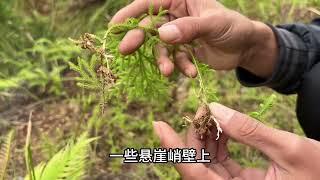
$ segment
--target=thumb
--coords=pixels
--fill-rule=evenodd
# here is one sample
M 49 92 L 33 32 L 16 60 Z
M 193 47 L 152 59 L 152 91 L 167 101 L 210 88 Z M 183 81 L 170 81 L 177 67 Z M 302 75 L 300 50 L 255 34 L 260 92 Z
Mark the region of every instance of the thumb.
M 192 41 L 210 32 L 210 27 L 207 22 L 205 25 L 205 18 L 203 17 L 183 17 L 170 22 L 163 25 L 158 29 L 159 31 L 160 39 L 165 42 L 168 43 L 174 44 L 181 43 L 187 43 Z
M 306 144 L 303 138 L 288 132 L 283 131 L 271 128 L 266 126 L 260 122 L 248 116 L 231 109 L 219 104 L 215 103 L 211 103 L 209 106 L 210 110 L 213 115 L 218 121 L 225 134 L 237 141 L 255 148 L 261 151 L 274 161 L 282 165 L 288 165 L 294 158 L 294 161 L 298 161 L 299 157 L 304 158 L 300 156 L 306 146 Z

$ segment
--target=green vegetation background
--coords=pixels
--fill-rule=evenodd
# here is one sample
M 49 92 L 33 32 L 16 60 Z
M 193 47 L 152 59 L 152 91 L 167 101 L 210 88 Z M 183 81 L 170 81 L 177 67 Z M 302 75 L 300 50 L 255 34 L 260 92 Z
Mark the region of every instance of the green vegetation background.
M 120 152 L 127 147 L 154 147 L 159 145 L 153 133 L 151 121 L 158 120 L 166 121 L 183 134 L 185 130 L 183 116 L 193 114 L 197 107 L 197 100 L 189 86 L 191 81 L 178 75 L 169 80 L 178 85 L 170 90 L 171 98 L 159 103 L 151 103 L 147 101 L 132 102 L 128 103 L 124 97 L 115 98 L 105 106 L 106 112 L 102 118 L 99 112 L 99 93 L 86 91 L 76 86 L 75 81 L 77 74 L 70 70 L 68 62 L 76 63 L 77 56 L 91 57 L 69 41 L 68 37 L 75 38 L 86 32 L 98 34 L 106 29 L 108 21 L 116 11 L 129 2 L 128 0 L 1 0 L 0 6 L 0 135 L 4 136 L 9 129 L 16 129 L 14 148 L 8 173 L 10 178 L 22 177 L 26 174 L 22 149 L 26 132 L 26 124 L 29 112 L 34 110 L 32 147 L 35 164 L 49 159 L 62 147 L 67 143 L 67 139 L 79 136 L 83 131 L 88 130 L 92 136 L 102 137 L 93 144 L 90 153 L 90 162 L 85 179 L 179 179 L 178 175 L 170 165 L 122 165 L 120 159 L 112 160 L 106 157 L 109 152 Z M 307 9 L 320 7 L 320 0 L 221 0 L 223 4 L 242 13 L 254 19 L 274 24 L 296 22 L 307 22 L 317 15 Z M 265 88 L 250 89 L 241 86 L 236 80 L 233 72 L 220 72 L 215 74 L 211 85 L 217 92 L 221 103 L 243 112 L 247 113 L 257 109 L 261 101 L 270 95 L 272 91 Z M 263 121 L 271 126 L 304 135 L 295 116 L 295 96 L 288 97 L 279 95 L 273 109 L 264 117 Z M 231 155 L 245 166 L 258 167 L 265 167 L 267 162 L 259 152 L 232 142 L 230 148 Z

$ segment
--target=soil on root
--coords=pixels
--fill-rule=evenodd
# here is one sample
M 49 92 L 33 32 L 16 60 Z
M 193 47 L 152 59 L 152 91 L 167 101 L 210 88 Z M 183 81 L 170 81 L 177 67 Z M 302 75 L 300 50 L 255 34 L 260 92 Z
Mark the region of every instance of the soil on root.
M 212 129 L 216 128 L 217 132 L 217 136 L 216 140 L 218 140 L 222 131 L 222 130 L 218 122 L 214 116 L 212 114 L 208 106 L 208 105 L 204 104 L 206 105 L 201 105 L 198 109 L 194 118 L 191 122 L 192 123 L 194 127 L 196 132 L 200 137 L 202 139 L 212 133 Z

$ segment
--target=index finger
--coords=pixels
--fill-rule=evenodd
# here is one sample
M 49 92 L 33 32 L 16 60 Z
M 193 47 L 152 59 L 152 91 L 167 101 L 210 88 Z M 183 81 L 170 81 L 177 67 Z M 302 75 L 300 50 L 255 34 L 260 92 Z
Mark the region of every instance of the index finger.
M 147 13 L 151 5 L 152 6 L 153 6 L 155 13 L 159 10 L 160 7 L 167 9 L 169 8 L 172 1 L 170 0 L 135 0 L 130 4 L 123 8 L 114 15 L 110 22 L 112 24 L 116 24 L 124 22 L 128 18 L 141 16 L 142 14 Z
M 212 114 L 216 117 L 225 133 L 231 138 L 235 139 L 237 141 L 255 148 L 261 151 L 280 166 L 285 167 L 292 166 L 292 162 L 301 162 L 305 160 L 305 154 L 300 152 L 307 152 L 307 150 L 314 149 L 310 147 L 310 143 L 306 142 L 305 139 L 297 135 L 284 131 L 276 129 L 266 126 L 260 122 L 246 115 L 240 113 L 236 111 L 224 106 L 216 103 L 211 103 L 209 106 Z M 308 151 L 309 155 L 312 151 Z
M 183 179 L 209 179 L 222 180 L 222 178 L 217 174 L 213 171 L 209 170 L 204 164 L 198 163 L 174 163 L 174 165 L 178 172 L 179 172 Z M 178 148 L 182 149 L 183 148 L 188 148 L 179 136 L 167 123 L 161 122 L 157 121 L 159 122 L 154 122 L 154 127 L 156 131 L 160 138 L 160 142 L 162 147 L 167 149 L 172 148 L 170 149 Z

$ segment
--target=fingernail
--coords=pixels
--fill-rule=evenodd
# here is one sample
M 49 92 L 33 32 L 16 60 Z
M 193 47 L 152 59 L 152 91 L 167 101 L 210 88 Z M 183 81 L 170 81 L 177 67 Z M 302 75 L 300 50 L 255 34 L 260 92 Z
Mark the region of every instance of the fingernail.
M 192 68 L 188 68 L 187 70 L 186 68 L 186 74 L 189 76 L 187 77 L 194 78 L 195 78 L 197 74 L 196 70 Z
M 220 104 L 216 103 L 211 103 L 210 105 L 209 103 L 209 108 L 212 114 L 219 122 L 228 123 L 232 118 L 236 111 Z
M 161 124 L 160 126 L 159 122 L 154 121 L 153 124 L 155 134 L 159 137 L 160 141 L 161 139 L 161 133 L 162 135 L 161 128 Z
M 170 68 L 171 70 L 170 64 L 164 62 L 160 64 L 159 67 L 161 74 L 165 76 L 166 77 L 170 76 L 171 72 Z
M 176 40 L 180 38 L 181 34 L 181 31 L 178 29 L 176 25 L 166 25 L 162 26 L 158 29 L 161 39 L 165 41 L 171 42 Z
M 159 66 L 160 72 L 163 74 L 165 71 L 165 66 L 162 62 Z

